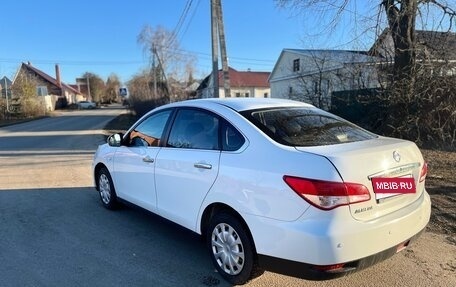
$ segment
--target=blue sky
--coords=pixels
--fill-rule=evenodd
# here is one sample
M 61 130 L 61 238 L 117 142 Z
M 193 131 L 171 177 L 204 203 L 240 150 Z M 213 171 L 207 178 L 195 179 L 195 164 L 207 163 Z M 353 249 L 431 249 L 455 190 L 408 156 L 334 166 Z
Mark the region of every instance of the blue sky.
M 178 36 L 182 49 L 195 54 L 198 60 L 196 64 L 196 77 L 202 77 L 211 71 L 210 16 L 209 0 L 141 0 L 119 1 L 91 0 L 67 1 L 48 0 L 36 1 L 29 0 L 15 1 L 2 1 L 0 16 L 0 77 L 7 76 L 12 79 L 21 62 L 29 61 L 36 67 L 53 76 L 55 75 L 54 64 L 59 63 L 63 81 L 70 84 L 85 72 L 95 73 L 105 79 L 113 72 L 125 81 L 148 65 L 148 57 L 144 55 L 142 48 L 137 42 L 137 37 L 144 25 L 155 27 L 160 25 L 173 32 L 187 3 L 191 2 L 189 12 Z M 273 0 L 222 0 L 224 21 L 229 61 L 229 65 L 238 70 L 248 70 L 271 71 L 275 62 L 283 48 L 300 48 L 343 49 L 364 48 L 373 42 L 372 39 L 356 37 L 364 28 L 351 26 L 356 17 L 360 17 L 364 10 L 375 8 L 372 4 L 356 4 L 352 7 L 347 7 L 347 17 L 343 18 L 335 32 L 314 30 L 312 26 L 323 20 L 319 14 L 301 15 L 289 9 L 278 9 Z

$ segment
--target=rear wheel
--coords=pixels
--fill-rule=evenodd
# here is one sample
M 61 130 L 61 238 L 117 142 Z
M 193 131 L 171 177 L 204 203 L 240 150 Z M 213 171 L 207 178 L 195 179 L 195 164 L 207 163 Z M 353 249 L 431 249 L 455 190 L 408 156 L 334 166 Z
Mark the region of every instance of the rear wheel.
M 207 244 L 210 251 L 211 258 L 217 270 L 225 280 L 235 285 L 246 283 L 254 274 L 256 267 L 255 253 L 252 242 L 245 227 L 240 222 L 237 218 L 226 212 L 215 215 L 210 221 L 206 236 L 207 238 Z
M 114 187 L 112 179 L 108 170 L 104 167 L 103 166 L 98 173 L 97 182 L 101 201 L 104 207 L 108 209 L 114 209 L 118 206 L 117 197 Z

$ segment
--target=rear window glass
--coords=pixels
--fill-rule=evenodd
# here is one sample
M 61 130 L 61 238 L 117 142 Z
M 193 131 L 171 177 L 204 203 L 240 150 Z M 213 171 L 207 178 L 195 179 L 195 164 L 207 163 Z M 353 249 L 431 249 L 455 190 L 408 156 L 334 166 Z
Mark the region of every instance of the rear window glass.
M 273 139 L 280 143 L 291 146 L 312 146 L 329 145 L 360 141 L 371 139 L 377 136 L 351 123 L 336 116 L 318 109 L 308 108 L 277 108 L 275 109 L 270 109 L 250 111 L 243 112 L 243 115 Z

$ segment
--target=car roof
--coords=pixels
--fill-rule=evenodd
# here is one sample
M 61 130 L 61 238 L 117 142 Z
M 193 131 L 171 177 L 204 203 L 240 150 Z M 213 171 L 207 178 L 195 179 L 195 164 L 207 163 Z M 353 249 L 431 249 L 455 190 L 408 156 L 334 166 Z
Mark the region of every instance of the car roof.
M 215 104 L 222 105 L 230 108 L 238 112 L 247 110 L 251 110 L 267 108 L 284 107 L 315 107 L 311 105 L 301 102 L 291 100 L 274 98 L 208 98 L 204 99 L 197 99 L 184 101 L 175 103 L 174 105 L 183 106 L 195 106 L 204 107 L 208 105 Z

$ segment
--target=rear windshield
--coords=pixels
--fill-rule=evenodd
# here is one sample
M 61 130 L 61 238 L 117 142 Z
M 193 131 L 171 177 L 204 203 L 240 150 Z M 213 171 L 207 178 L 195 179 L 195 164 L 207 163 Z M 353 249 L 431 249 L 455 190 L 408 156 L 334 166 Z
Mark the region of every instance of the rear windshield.
M 243 115 L 273 139 L 280 143 L 291 146 L 311 146 L 330 145 L 367 140 L 377 137 L 377 136 L 349 122 L 329 113 L 313 108 L 294 108 L 281 108 L 246 111 L 242 113 Z

